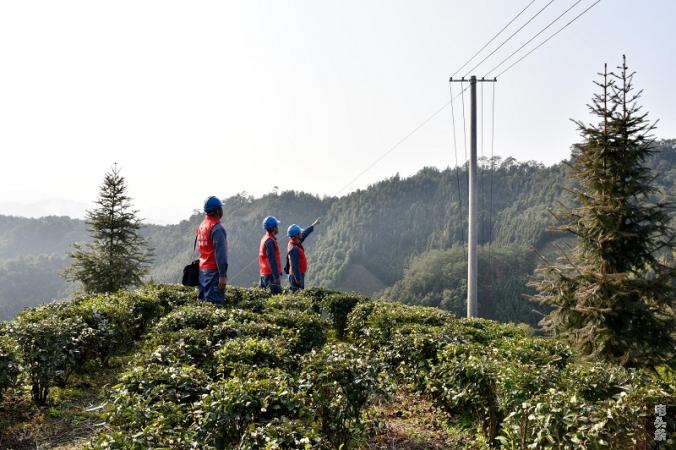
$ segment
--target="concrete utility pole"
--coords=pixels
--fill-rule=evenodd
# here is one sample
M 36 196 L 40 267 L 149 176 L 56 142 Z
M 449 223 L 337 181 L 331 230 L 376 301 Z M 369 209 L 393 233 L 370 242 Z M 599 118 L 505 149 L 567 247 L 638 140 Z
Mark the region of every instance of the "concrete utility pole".
M 475 75 L 469 78 L 471 102 L 470 127 L 469 192 L 468 243 L 468 254 L 467 303 L 467 318 L 478 317 L 477 285 L 478 269 L 477 247 L 478 243 L 477 186 L 477 133 L 476 86 L 477 82 L 496 82 L 496 79 L 483 79 L 478 80 Z M 467 81 L 464 77 L 459 80 L 450 79 L 449 82 L 459 82 L 463 83 Z

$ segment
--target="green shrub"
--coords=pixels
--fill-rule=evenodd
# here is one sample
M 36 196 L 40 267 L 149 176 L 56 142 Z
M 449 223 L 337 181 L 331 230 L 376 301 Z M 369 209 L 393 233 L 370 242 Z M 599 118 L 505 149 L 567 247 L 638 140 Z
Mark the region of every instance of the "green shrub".
M 253 450 L 292 449 L 315 450 L 328 450 L 331 448 L 321 436 L 320 431 L 311 423 L 300 420 L 288 420 L 283 418 L 279 420 L 273 420 L 265 425 L 261 425 L 252 430 L 248 429 L 243 435 L 238 446 L 238 450 Z
M 20 372 L 19 353 L 17 343 L 9 336 L 4 334 L 4 330 L 0 330 L 0 401 L 2 400 L 3 394 L 6 390 L 15 386 Z
M 213 357 L 217 364 L 217 373 L 223 377 L 229 377 L 235 374 L 239 370 L 247 371 L 259 367 L 293 367 L 293 359 L 286 348 L 285 342 L 280 339 L 266 339 L 246 337 L 240 338 L 235 338 L 226 342 L 214 353 Z
M 139 339 L 143 333 L 147 331 L 152 323 L 167 313 L 171 309 L 170 305 L 160 299 L 157 292 L 146 292 L 139 290 L 126 293 L 126 295 L 122 296 L 122 300 L 131 314 L 132 320 L 130 324 L 132 333 L 131 338 L 135 340 Z
M 562 387 L 576 394 L 584 401 L 591 402 L 608 399 L 626 390 L 633 384 L 639 383 L 642 384 L 648 383 L 647 379 L 637 381 L 635 372 L 630 372 L 622 367 L 600 362 L 581 362 L 568 366 L 562 375 L 563 385 Z
M 647 425 L 654 412 L 654 405 L 661 403 L 665 405 L 671 394 L 656 385 L 643 385 L 630 387 L 610 398 L 596 402 L 589 402 L 572 392 L 552 388 L 524 402 L 523 407 L 513 412 L 505 418 L 499 440 L 505 448 L 516 449 L 573 449 L 577 450 L 590 449 L 623 449 L 644 447 L 653 440 Z
M 182 365 L 164 365 L 138 360 L 122 376 L 119 384 L 114 388 L 112 396 L 113 401 L 107 412 L 107 421 L 116 432 L 102 436 L 98 446 L 105 448 L 190 448 L 193 437 L 192 423 L 194 416 L 193 407 L 208 391 L 207 387 L 210 380 L 201 370 L 192 366 Z
M 256 321 L 260 320 L 260 316 L 254 312 L 235 309 L 228 309 L 220 307 L 208 302 L 200 301 L 200 302 L 182 306 L 163 317 L 157 324 L 155 328 L 155 333 L 161 333 L 175 331 L 185 328 L 204 329 L 220 324 L 229 320 L 248 321 Z
M 46 318 L 33 322 L 35 316 L 28 314 L 19 317 L 14 328 L 17 341 L 21 350 L 24 366 L 32 385 L 32 397 L 35 402 L 42 403 L 46 401 L 50 386 L 65 383 L 72 372 L 82 361 L 82 356 L 91 345 L 90 340 L 94 332 L 80 317 L 75 317 L 63 319 L 56 317 Z
M 344 339 L 347 325 L 348 314 L 352 311 L 357 304 L 366 300 L 365 298 L 357 294 L 347 294 L 335 293 L 324 297 L 322 301 L 322 308 L 328 312 L 333 321 L 334 328 L 339 339 Z
M 538 366 L 551 364 L 560 369 L 566 367 L 572 357 L 572 353 L 568 344 L 561 340 L 554 338 L 526 337 L 513 337 L 502 337 L 491 344 L 498 349 L 502 358 L 509 361 L 515 361 L 525 364 L 533 364 Z
M 368 318 L 376 307 L 383 302 L 377 301 L 373 302 L 361 302 L 349 313 L 346 328 L 346 334 L 353 340 L 357 340 L 363 337 L 366 330 Z
M 83 299 L 72 305 L 67 311 L 68 317 L 81 317 L 87 326 L 93 330 L 88 343 L 86 359 L 89 355 L 99 357 L 101 363 L 105 365 L 111 356 L 122 349 L 128 349 L 135 334 L 136 321 L 132 311 L 122 298 L 123 293 L 110 295 L 103 294 Z M 62 313 L 62 317 L 66 315 Z
M 326 331 L 329 325 L 326 320 L 313 313 L 303 312 L 291 309 L 292 310 L 279 310 L 262 315 L 259 320 L 265 320 L 291 331 L 285 334 L 293 344 L 291 348 L 291 353 L 305 353 L 315 348 L 321 347 L 326 343 L 327 335 Z
M 183 286 L 179 284 L 164 284 L 156 285 L 150 284 L 132 292 L 142 295 L 146 295 L 159 301 L 166 311 L 170 311 L 186 304 L 200 302 L 198 301 L 195 288 Z
M 361 304 L 349 315 L 347 328 L 351 337 L 356 338 L 365 337 L 370 346 L 380 346 L 386 344 L 391 338 L 392 331 L 405 324 L 415 324 L 435 326 L 440 326 L 451 323 L 455 318 L 452 314 L 436 308 L 426 307 L 415 307 L 392 302 L 378 301 L 377 302 Z
M 484 344 L 497 345 L 500 340 L 510 338 L 525 338 L 531 335 L 532 332 L 529 327 L 523 325 L 507 324 L 502 324 L 491 320 L 480 318 L 458 318 L 450 324 L 451 332 L 466 342 Z
M 432 369 L 428 378 L 428 392 L 432 394 L 435 403 L 447 412 L 480 422 L 484 436 L 488 442 L 493 442 L 498 433 L 502 417 L 498 402 L 497 379 L 498 356 L 497 352 L 486 351 L 474 344 L 449 344 L 439 354 L 439 364 Z
M 286 295 L 277 295 L 270 298 L 265 302 L 263 311 L 267 313 L 276 313 L 280 311 L 287 311 L 291 309 L 302 312 L 318 314 L 321 312 L 319 304 L 312 297 L 305 296 L 301 293 L 296 294 Z
M 255 430 L 257 425 L 261 425 L 283 417 L 291 419 L 296 418 L 302 414 L 303 401 L 293 389 L 293 381 L 288 374 L 278 369 L 255 369 L 241 378 L 237 377 L 217 382 L 209 386 L 209 392 L 200 403 L 196 428 L 199 441 L 220 449 L 227 448 L 234 448 L 247 430 Z
M 327 345 L 318 351 L 313 351 L 303 358 L 301 375 L 299 385 L 309 399 L 309 404 L 320 421 L 322 433 L 326 436 L 335 448 L 341 445 L 349 445 L 350 440 L 364 432 L 364 427 L 360 420 L 361 410 L 377 396 L 386 393 L 387 384 L 380 364 L 370 360 L 362 354 L 358 348 L 348 344 Z
M 445 327 L 439 327 L 415 324 L 406 324 L 393 331 L 390 341 L 379 349 L 379 353 L 395 374 L 404 382 L 411 383 L 418 389 L 423 390 L 431 367 L 438 362 L 438 352 L 448 343 L 456 342 L 456 337 L 447 332 Z
M 244 336 L 249 337 L 270 338 L 280 336 L 284 329 L 280 326 L 272 323 L 261 321 L 247 321 L 243 322 L 233 320 L 229 320 L 215 326 L 211 329 L 214 336 L 222 340 Z
M 313 287 L 302 290 L 296 294 L 301 294 L 306 297 L 312 298 L 319 306 L 325 298 L 331 295 L 340 293 L 338 291 L 332 290 L 324 288 L 318 287 Z
M 228 307 L 235 307 L 259 313 L 262 312 L 264 306 L 267 299 L 271 297 L 271 293 L 268 289 L 256 288 L 245 288 L 230 286 L 228 286 L 225 292 L 225 305 Z

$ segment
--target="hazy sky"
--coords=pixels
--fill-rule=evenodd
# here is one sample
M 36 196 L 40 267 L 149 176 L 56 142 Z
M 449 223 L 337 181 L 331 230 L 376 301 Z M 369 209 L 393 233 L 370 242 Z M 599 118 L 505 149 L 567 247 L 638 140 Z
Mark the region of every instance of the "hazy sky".
M 135 204 L 143 216 L 155 222 L 176 222 L 188 216 L 209 195 L 228 196 L 243 191 L 259 196 L 276 186 L 331 196 L 449 99 L 448 77 L 531 0 L 435 1 L 184 1 L 19 1 L 0 2 L 0 202 L 15 201 L 29 203 L 53 197 L 85 202 L 95 199 L 104 174 L 116 160 L 121 166 Z M 643 104 L 654 119 L 660 118 L 658 137 L 676 137 L 675 36 L 676 1 L 605 0 L 498 80 L 496 88 L 495 154 L 551 164 L 567 157 L 578 135 L 569 118 L 587 119 L 586 105 L 594 90 L 592 81 L 605 62 L 614 67 L 626 52 L 630 66 L 637 71 L 636 86 L 645 89 Z M 455 163 L 451 141 L 451 112 L 449 107 L 350 187 L 354 190 L 394 174 L 409 175 L 426 166 L 446 167 Z M 557 0 L 474 73 L 482 75 L 575 1 Z M 537 0 L 495 43 L 499 43 L 550 0 Z M 567 17 L 571 18 L 594 1 L 584 0 Z M 534 44 L 568 21 L 563 19 L 538 38 Z M 462 160 L 462 128 L 458 128 L 460 151 Z M 484 87 L 487 108 L 491 86 Z M 460 98 L 454 103 L 459 121 Z

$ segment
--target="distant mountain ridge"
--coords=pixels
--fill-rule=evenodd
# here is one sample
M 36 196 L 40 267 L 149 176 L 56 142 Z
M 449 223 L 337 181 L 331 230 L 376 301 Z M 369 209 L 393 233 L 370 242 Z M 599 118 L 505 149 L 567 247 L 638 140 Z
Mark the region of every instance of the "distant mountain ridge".
M 0 215 L 13 216 L 31 218 L 39 218 L 53 216 L 64 216 L 75 219 L 83 219 L 87 209 L 92 208 L 91 204 L 64 199 L 55 198 L 51 198 L 40 201 L 27 203 L 13 201 L 0 202 Z
M 241 194 L 224 199 L 224 222 L 229 240 L 229 282 L 234 285 L 251 286 L 257 282 L 258 272 L 256 261 L 263 216 L 275 214 L 282 222 L 279 238 L 283 254 L 286 246 L 285 229 L 293 222 L 305 227 L 317 217 L 324 219 L 305 244 L 310 265 L 307 284 L 375 294 L 395 285 L 404 275 L 411 262 L 431 251 L 441 251 L 463 245 L 466 240 L 467 190 L 467 173 L 466 168 L 440 170 L 426 167 L 410 178 L 393 177 L 342 197 L 323 198 L 300 192 L 272 193 L 257 199 Z M 493 172 L 489 171 L 490 161 L 482 160 L 483 169 L 479 171 L 480 244 L 541 249 L 558 237 L 545 230 L 555 222 L 548 210 L 560 203 L 569 204 L 574 200 L 566 190 L 566 164 L 562 163 L 549 167 L 533 162 L 520 163 L 512 158 L 495 158 Z M 67 263 L 66 254 L 75 242 L 86 242 L 88 238 L 85 222 L 62 217 L 34 219 L 0 216 L 0 278 L 6 286 L 12 286 L 15 279 L 30 280 L 24 273 L 39 266 L 41 278 L 51 274 L 53 282 L 48 288 L 37 282 L 20 284 L 15 288 L 0 289 L 0 320 L 12 317 L 21 306 L 28 306 L 69 292 L 68 284 L 58 279 L 58 273 Z M 179 282 L 182 267 L 194 258 L 193 247 L 194 231 L 201 220 L 201 214 L 196 214 L 178 224 L 162 226 L 148 225 L 143 230 L 155 252 L 155 261 L 151 273 L 152 280 L 159 282 Z M 676 197 L 676 139 L 659 142 L 658 152 L 651 162 L 661 194 L 673 201 Z

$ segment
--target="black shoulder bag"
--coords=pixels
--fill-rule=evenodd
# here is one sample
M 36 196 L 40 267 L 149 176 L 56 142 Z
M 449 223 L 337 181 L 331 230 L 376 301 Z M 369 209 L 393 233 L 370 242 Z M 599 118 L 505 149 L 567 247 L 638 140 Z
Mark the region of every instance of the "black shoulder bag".
M 192 263 L 185 266 L 183 270 L 183 274 L 182 283 L 185 286 L 189 286 L 194 287 L 199 285 L 199 259 L 195 259 Z M 197 237 L 196 235 L 193 251 L 194 252 L 196 248 Z

